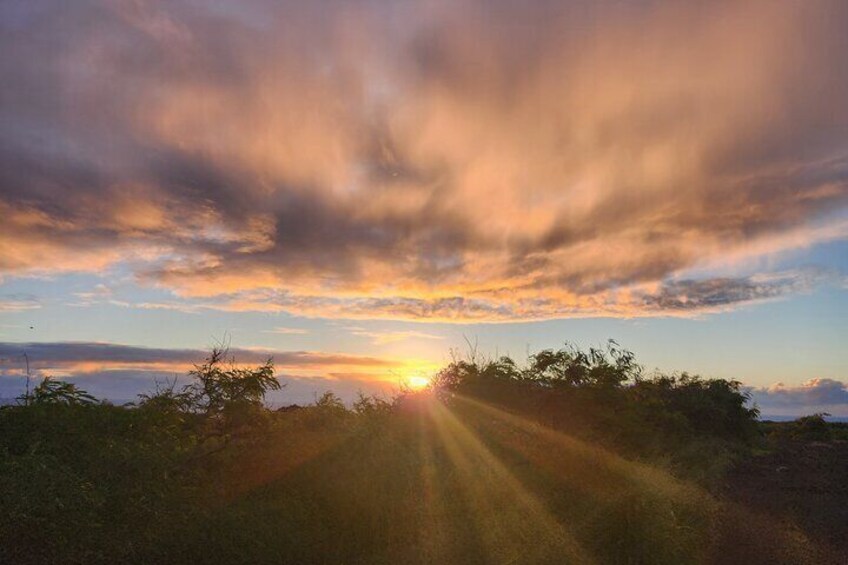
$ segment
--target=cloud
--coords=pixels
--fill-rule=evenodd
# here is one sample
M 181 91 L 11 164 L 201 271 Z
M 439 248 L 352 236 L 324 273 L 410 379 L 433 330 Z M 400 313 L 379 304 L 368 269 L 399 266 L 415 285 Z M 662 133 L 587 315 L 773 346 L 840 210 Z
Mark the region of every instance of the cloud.
M 825 378 L 815 378 L 807 381 L 798 386 L 788 386 L 781 383 L 768 387 L 747 389 L 752 396 L 752 400 L 758 404 L 763 414 L 779 416 L 811 414 L 817 412 L 827 412 L 835 416 L 848 416 L 848 383 L 837 380 Z
M 206 350 L 153 348 L 90 342 L 58 342 L 22 343 L 0 342 L 0 398 L 15 398 L 23 392 L 25 380 L 24 352 L 28 356 L 31 375 L 37 379 L 47 375 L 70 380 L 97 397 L 118 401 L 133 400 L 138 394 L 154 390 L 157 381 L 178 379 L 180 383 L 188 382 L 187 372 L 196 364 L 201 362 L 209 355 Z M 273 358 L 277 377 L 288 386 L 283 392 L 269 397 L 271 403 L 310 402 L 314 396 L 328 390 L 338 393 L 347 401 L 353 400 L 359 390 L 369 394 L 387 394 L 396 389 L 411 374 L 427 374 L 438 368 L 431 362 L 424 360 L 306 351 L 280 351 L 255 348 L 229 348 L 229 356 L 241 365 L 259 364 Z
M 371 331 L 364 328 L 356 327 L 348 327 L 347 329 L 352 335 L 370 338 L 375 345 L 385 345 L 407 340 L 411 339 L 426 340 L 440 340 L 445 338 L 441 336 L 418 331 Z
M 739 278 L 720 278 L 700 280 L 688 280 L 672 281 L 662 285 L 657 292 L 644 294 L 642 298 L 645 306 L 649 309 L 662 312 L 710 311 L 747 303 L 777 298 L 793 293 L 808 290 L 812 287 L 817 277 L 810 273 L 782 273 L 776 275 Z
M 309 333 L 308 330 L 302 328 L 280 327 L 276 327 L 269 330 L 263 330 L 264 333 L 271 333 L 285 335 L 304 335 Z
M 231 293 L 212 302 L 201 299 L 188 303 L 187 308 L 201 308 L 233 311 L 286 312 L 308 317 L 372 320 L 376 319 L 442 322 L 501 322 L 589 316 L 630 317 L 642 316 L 689 316 L 718 312 L 768 300 L 776 300 L 794 293 L 809 291 L 822 282 L 834 279 L 832 274 L 818 270 L 800 270 L 742 277 L 670 280 L 597 291 L 587 296 L 565 291 L 554 297 L 548 297 L 528 290 L 504 289 L 487 293 L 481 292 L 474 297 L 416 298 L 401 296 L 367 297 L 347 297 L 299 295 L 265 289 Z M 370 333 L 363 328 L 353 327 L 354 333 L 387 343 L 413 337 L 428 339 L 430 334 L 415 332 Z
M 84 292 L 79 292 L 73 293 L 77 301 L 70 303 L 71 306 L 86 307 L 105 302 L 120 305 L 122 302 L 112 299 L 113 293 L 111 288 L 101 283 L 97 283 L 90 291 Z
M 32 295 L 19 293 L 15 294 L 0 295 L 0 312 L 16 312 L 41 308 L 41 303 L 38 298 Z
M 24 352 L 28 355 L 31 367 L 36 370 L 66 374 L 107 370 L 130 369 L 147 369 L 161 371 L 184 372 L 207 357 L 208 351 L 193 349 L 175 349 L 153 348 L 93 342 L 54 342 L 20 343 L 0 342 L 0 359 L 5 359 L 3 367 L 8 366 L 11 360 L 22 358 Z M 229 348 L 229 355 L 239 363 L 248 364 L 262 363 L 273 358 L 276 367 L 281 370 L 295 370 L 314 373 L 349 370 L 371 378 L 394 371 L 403 371 L 420 362 L 415 360 L 403 360 L 360 355 L 303 351 L 279 351 L 255 348 Z M 10 369 L 20 371 L 20 363 L 13 362 Z
M 527 319 L 595 315 L 692 315 L 798 291 L 792 284 L 760 284 L 756 276 L 692 279 L 691 272 L 848 237 L 848 71 L 847 6 L 838 0 L 812 3 L 732 2 L 703 3 L 535 2 L 245 2 L 229 8 L 179 0 L 172 2 L 6 2 L 0 20 L 0 69 L 8 85 L 0 95 L 0 273 L 11 275 L 73 271 L 97 272 L 120 263 L 145 283 L 172 290 L 179 300 L 201 299 L 226 308 L 267 308 L 327 317 L 377 317 L 455 321 Z

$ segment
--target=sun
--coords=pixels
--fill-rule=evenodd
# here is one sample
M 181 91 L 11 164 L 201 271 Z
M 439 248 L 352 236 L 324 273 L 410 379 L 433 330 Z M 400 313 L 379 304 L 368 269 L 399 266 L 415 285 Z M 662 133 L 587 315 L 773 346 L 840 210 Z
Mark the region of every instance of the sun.
M 416 375 L 408 377 L 407 382 L 408 386 L 413 390 L 420 390 L 426 388 L 430 383 L 430 378 L 423 376 Z

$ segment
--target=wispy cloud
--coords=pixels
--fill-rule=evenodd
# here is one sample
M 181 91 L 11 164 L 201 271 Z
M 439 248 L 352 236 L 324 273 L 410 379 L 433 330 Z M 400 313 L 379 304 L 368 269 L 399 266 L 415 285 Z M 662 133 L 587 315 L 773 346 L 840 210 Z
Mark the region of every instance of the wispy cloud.
M 9 294 L 5 295 L 0 295 L 0 312 L 16 312 L 41 308 L 41 302 L 35 296 L 24 294 Z
M 0 112 L 0 274 L 97 272 L 120 263 L 144 282 L 227 308 L 274 309 L 325 317 L 375 317 L 453 321 L 489 321 L 579 316 L 695 315 L 799 291 L 793 284 L 762 284 L 753 277 L 691 279 L 692 270 L 848 238 L 848 57 L 848 6 L 843 2 L 646 3 L 454 2 L 245 2 L 227 10 L 181 0 L 165 3 L 75 3 L 71 8 L 55 1 L 9 4 L 0 23 L 0 68 L 6 81 Z
M 84 292 L 79 292 L 73 293 L 77 301 L 70 303 L 71 306 L 86 307 L 102 303 L 110 302 L 114 303 L 117 302 L 112 300 L 113 292 L 111 288 L 101 283 L 97 283 L 91 290 Z
M 425 340 L 443 340 L 443 336 L 413 330 L 389 331 L 381 331 L 369 330 L 359 327 L 348 327 L 347 330 L 354 335 L 368 338 L 376 345 L 383 345 L 395 343 L 412 339 Z
M 693 279 L 670 279 L 605 290 L 583 295 L 562 291 L 555 297 L 549 297 L 540 289 L 500 289 L 491 293 L 479 292 L 472 297 L 457 296 L 438 298 L 398 296 L 366 297 L 350 297 L 295 295 L 288 292 L 265 289 L 236 292 L 207 303 L 203 297 L 191 299 L 204 308 L 231 311 L 286 312 L 308 317 L 362 320 L 384 319 L 456 323 L 477 322 L 501 322 L 589 316 L 630 317 L 667 316 L 687 317 L 720 312 L 746 305 L 779 299 L 794 294 L 809 291 L 826 281 L 838 282 L 838 277 L 826 271 L 809 269 L 748 276 Z M 425 332 L 372 332 L 364 328 L 354 326 L 346 328 L 356 335 L 370 337 L 383 343 L 414 337 L 430 339 L 439 337 Z
M 264 330 L 263 329 L 263 333 L 271 333 L 285 335 L 305 335 L 309 333 L 309 331 L 305 329 L 301 328 L 285 327 L 276 327 L 272 329 Z
M 672 281 L 662 284 L 657 291 L 645 293 L 642 297 L 643 304 L 649 309 L 661 312 L 708 312 L 732 307 L 743 304 L 779 298 L 794 293 L 810 290 L 823 275 L 815 272 L 790 272 L 739 278 L 717 278 L 713 279 Z

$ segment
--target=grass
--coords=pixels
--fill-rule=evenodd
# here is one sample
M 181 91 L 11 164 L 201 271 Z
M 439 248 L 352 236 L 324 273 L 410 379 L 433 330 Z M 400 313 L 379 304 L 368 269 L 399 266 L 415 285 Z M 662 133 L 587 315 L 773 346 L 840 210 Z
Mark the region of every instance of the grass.
M 0 409 L 0 563 L 29 563 L 446 563 L 820 563 L 821 554 L 799 529 L 714 496 L 708 488 L 736 458 L 752 447 L 717 417 L 707 427 L 686 415 L 708 409 L 733 421 L 739 413 L 735 388 L 693 379 L 651 381 L 638 388 L 562 389 L 549 395 L 546 388 L 518 380 L 494 381 L 471 365 L 460 367 L 474 375 L 474 387 L 449 393 L 408 395 L 393 403 L 363 398 L 350 411 L 328 394 L 311 407 L 273 413 L 260 405 L 265 367 L 245 378 L 256 378 L 256 389 L 246 403 L 241 397 L 244 382 L 203 382 L 205 389 L 167 390 L 135 408 L 116 407 L 70 398 L 69 403 L 42 403 Z M 533 402 L 547 411 L 534 418 Z
M 393 426 L 351 433 L 297 466 L 281 466 L 279 475 L 231 498 L 225 495 L 210 509 L 208 521 L 199 522 L 187 532 L 179 532 L 161 549 L 160 557 L 179 555 L 208 562 L 441 563 L 551 563 L 634 562 L 677 563 L 693 561 L 703 544 L 692 521 L 709 518 L 698 503 L 705 495 L 648 466 L 630 463 L 606 452 L 508 415 L 467 402 L 449 408 L 434 401 L 418 407 Z M 254 460 L 250 466 L 270 468 Z
M 65 493 L 28 493 L 31 505 L 55 495 L 60 502 L 49 523 L 29 524 L 29 537 L 2 540 L 5 556 L 17 562 L 82 562 L 307 563 L 697 563 L 713 561 L 722 541 L 738 531 L 721 533 L 721 523 L 734 519 L 740 532 L 763 536 L 764 525 L 752 522 L 693 483 L 684 482 L 656 466 L 624 459 L 609 451 L 477 400 L 459 397 L 446 404 L 432 398 L 411 402 L 379 423 L 332 418 L 307 410 L 284 416 L 258 440 L 211 453 L 184 476 L 154 477 L 128 459 L 109 464 L 99 457 L 91 466 L 104 474 L 89 478 L 70 473 L 60 459 L 49 480 Z M 803 560 L 806 542 L 778 529 L 766 531 L 780 552 Z M 143 489 L 159 483 L 161 501 L 147 500 L 131 486 Z M 68 509 L 68 492 L 87 493 L 99 500 L 78 502 Z M 103 457 L 116 457 L 111 443 L 100 444 Z M 59 476 L 90 483 L 88 487 L 55 480 Z M 122 484 L 115 492 L 102 489 L 102 483 Z M 40 539 L 49 532 L 52 544 Z

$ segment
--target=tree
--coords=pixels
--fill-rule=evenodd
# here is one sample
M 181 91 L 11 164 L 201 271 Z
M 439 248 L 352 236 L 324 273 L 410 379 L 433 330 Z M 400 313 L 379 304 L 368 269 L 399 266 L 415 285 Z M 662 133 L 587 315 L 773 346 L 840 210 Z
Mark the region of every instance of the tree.
M 195 367 L 189 374 L 195 379 L 193 383 L 185 387 L 184 391 L 191 395 L 193 406 L 209 415 L 220 414 L 237 406 L 261 406 L 267 391 L 281 389 L 282 385 L 274 376 L 273 360 L 269 359 L 262 365 L 255 368 L 245 368 L 237 366 L 233 360 L 226 364 L 227 349 L 215 347 L 204 363 Z
M 64 381 L 55 380 L 48 376 L 44 378 L 40 384 L 36 386 L 31 395 L 28 395 L 28 404 L 37 405 L 51 404 L 68 405 L 88 405 L 96 403 L 96 399 L 92 396 L 72 383 Z
M 281 389 L 283 385 L 275 378 L 272 358 L 256 368 L 239 367 L 233 359 L 227 359 L 227 348 L 216 347 L 202 364 L 197 365 L 189 373 L 194 381 L 176 391 L 176 379 L 163 387 L 158 384 L 154 393 L 140 395 L 139 408 L 177 415 L 182 414 L 195 414 L 203 417 L 204 421 L 223 434 L 240 427 L 261 421 L 263 414 L 262 407 L 266 392 Z

